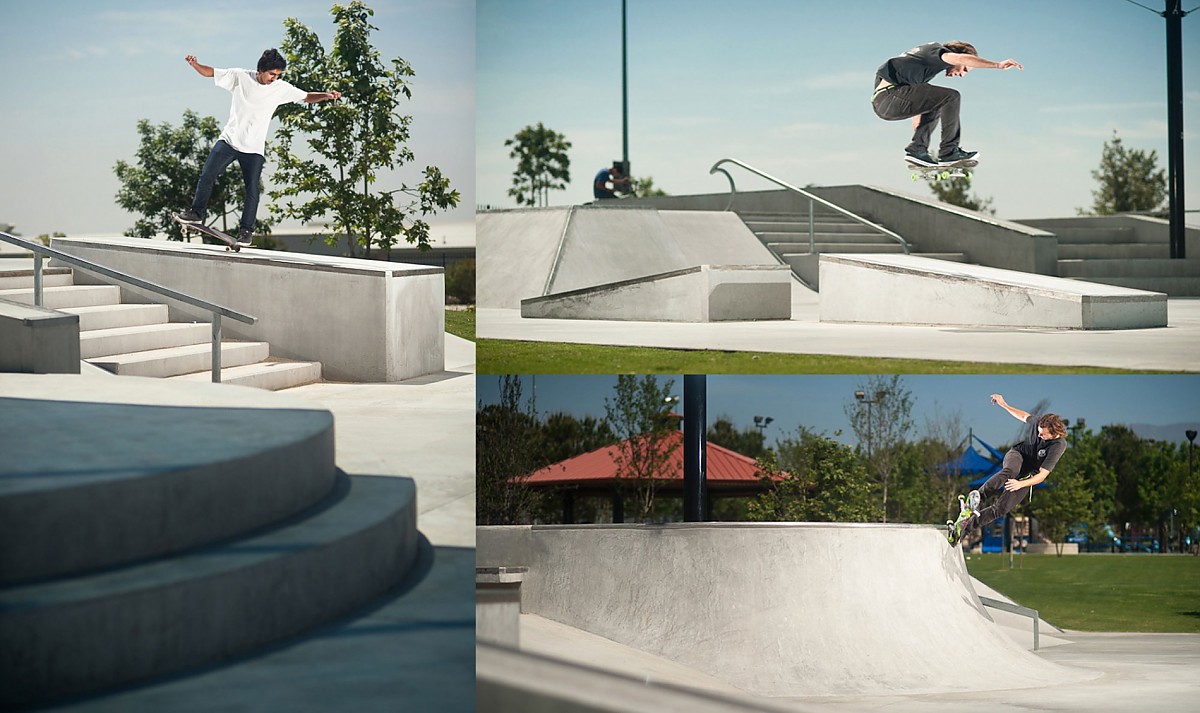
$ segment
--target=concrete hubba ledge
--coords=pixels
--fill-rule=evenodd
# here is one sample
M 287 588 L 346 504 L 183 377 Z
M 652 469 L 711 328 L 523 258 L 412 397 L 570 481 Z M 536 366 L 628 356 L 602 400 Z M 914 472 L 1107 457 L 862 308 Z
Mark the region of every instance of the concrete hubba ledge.
M 1092 678 L 1097 675 L 1049 664 L 1018 645 L 992 622 L 975 593 L 960 549 L 947 544 L 943 528 L 924 525 L 801 523 L 691 523 L 687 524 L 481 527 L 477 529 L 477 567 L 528 566 L 521 594 L 522 610 L 688 666 L 746 691 L 763 696 L 892 695 L 992 689 L 1000 679 L 1006 687 L 1036 687 Z M 946 661 L 962 648 L 967 641 L 972 655 Z
M 825 254 L 820 258 L 820 320 L 824 322 L 964 326 L 987 326 L 1107 330 L 1165 327 L 1167 323 L 1167 298 L 1166 294 L 906 255 L 871 254 L 867 255 Z
M 324 376 L 332 379 L 365 382 L 393 382 L 444 371 L 444 276 L 442 268 L 355 259 L 246 249 L 234 255 L 219 246 L 134 239 L 54 239 L 51 246 L 66 253 L 259 317 L 255 326 L 223 319 L 223 333 L 226 338 L 269 342 L 273 356 L 322 363 Z M 210 320 L 209 312 L 171 301 L 172 319 Z M 126 301 L 163 302 L 160 296 L 122 287 Z M 77 285 L 96 279 L 77 271 Z
M 791 270 L 786 266 L 701 266 L 535 298 L 521 300 L 521 317 L 538 318 L 692 322 L 791 319 Z
M 746 296 L 745 285 L 755 281 L 775 282 L 763 272 L 733 273 L 738 268 L 774 269 L 781 264 L 734 213 L 709 211 L 659 211 L 646 207 L 613 206 L 599 205 L 480 213 L 477 219 L 480 263 L 486 265 L 479 278 L 478 302 L 481 307 L 521 308 L 525 316 L 557 316 L 562 318 L 709 321 L 732 319 L 786 319 L 776 307 L 734 306 L 722 293 L 740 293 L 736 299 L 758 299 L 763 295 Z M 688 273 L 705 268 L 724 275 L 693 276 Z M 695 305 L 683 309 L 678 305 L 684 292 Z M 725 283 L 725 287 L 690 287 L 715 280 Z M 709 306 L 699 306 L 713 293 Z M 648 303 L 662 299 L 666 305 Z

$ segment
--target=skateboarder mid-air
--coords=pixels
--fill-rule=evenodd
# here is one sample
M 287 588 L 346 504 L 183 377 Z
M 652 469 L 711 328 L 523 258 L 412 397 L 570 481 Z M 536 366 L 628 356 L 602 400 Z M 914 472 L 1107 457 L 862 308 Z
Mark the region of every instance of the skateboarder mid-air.
M 185 223 L 203 224 L 213 185 L 221 172 L 236 160 L 241 168 L 245 185 L 245 201 L 236 239 L 238 244 L 251 244 L 259 199 L 259 182 L 265 158 L 265 142 L 269 124 L 275 110 L 279 105 L 290 102 L 314 103 L 341 98 L 340 92 L 307 92 L 279 79 L 286 66 L 286 61 L 276 49 L 267 49 L 257 63 L 257 71 L 241 69 L 222 69 L 200 64 L 195 56 L 189 55 L 184 59 L 201 76 L 214 78 L 216 85 L 233 94 L 229 118 L 207 159 L 199 179 L 191 208 L 175 215 L 176 219 Z
M 949 538 L 952 544 L 963 541 L 975 530 L 1005 515 L 1020 503 L 1027 488 L 1032 488 L 1045 480 L 1066 450 L 1065 425 L 1060 416 L 1054 414 L 1034 415 L 1008 405 L 1001 394 L 993 394 L 990 401 L 1004 409 L 1015 418 L 1027 424 L 1026 434 L 1023 440 L 1008 451 L 1003 458 L 1001 470 L 988 479 L 978 491 L 973 491 L 966 498 L 966 505 L 958 520 L 950 525 Z M 994 494 L 999 494 L 990 506 L 979 509 L 980 501 Z
M 879 68 L 875 77 L 872 106 L 878 117 L 891 121 L 911 118 L 914 130 L 912 141 L 905 150 L 907 160 L 924 166 L 947 165 L 970 159 L 978 153 L 960 149 L 960 94 L 957 90 L 930 84 L 931 79 L 944 72 L 947 77 L 962 77 L 975 68 L 1023 69 L 1022 65 L 1012 59 L 997 62 L 979 57 L 974 46 L 965 42 L 956 41 L 943 44 L 933 43 L 923 44 L 885 62 Z M 939 120 L 942 124 L 940 149 L 936 161 L 929 153 L 930 140 Z

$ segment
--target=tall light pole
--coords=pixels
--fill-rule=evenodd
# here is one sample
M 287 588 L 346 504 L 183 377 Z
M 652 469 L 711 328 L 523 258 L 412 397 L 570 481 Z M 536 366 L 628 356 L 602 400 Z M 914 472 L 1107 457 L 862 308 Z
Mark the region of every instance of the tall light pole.
M 1170 258 L 1185 259 L 1185 237 L 1184 160 L 1183 155 L 1184 143 L 1182 57 L 1182 35 L 1181 20 L 1187 14 L 1181 10 L 1181 0 L 1166 0 L 1166 7 L 1163 16 L 1166 20 L 1166 36 L 1168 99 L 1168 191 Z
M 631 178 L 628 143 L 628 101 L 627 56 L 627 25 L 626 0 L 622 0 L 622 117 L 623 151 L 622 155 L 623 173 L 626 178 Z

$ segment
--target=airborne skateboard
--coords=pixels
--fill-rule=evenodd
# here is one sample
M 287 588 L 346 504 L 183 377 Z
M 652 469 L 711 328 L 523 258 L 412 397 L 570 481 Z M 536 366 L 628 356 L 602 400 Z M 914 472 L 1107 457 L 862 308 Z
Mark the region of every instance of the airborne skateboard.
M 911 178 L 914 182 L 919 178 L 924 178 L 932 182 L 946 180 L 956 177 L 964 177 L 969 181 L 972 176 L 972 169 L 978 165 L 979 161 L 975 158 L 967 159 L 947 164 L 941 164 L 930 166 L 925 165 L 906 158 L 906 162 L 911 170 Z
M 185 236 L 190 232 L 199 233 L 213 238 L 222 242 L 226 245 L 226 251 L 240 252 L 241 246 L 234 238 L 223 232 L 202 224 L 183 221 L 177 215 L 172 214 L 171 218 L 181 225 Z
M 956 520 L 947 520 L 946 524 L 948 532 L 947 534 L 948 540 L 951 545 L 957 544 L 961 536 L 961 526 L 971 515 L 979 513 L 978 509 L 980 501 L 980 495 L 977 490 L 973 490 L 967 495 L 959 494 L 960 512 Z

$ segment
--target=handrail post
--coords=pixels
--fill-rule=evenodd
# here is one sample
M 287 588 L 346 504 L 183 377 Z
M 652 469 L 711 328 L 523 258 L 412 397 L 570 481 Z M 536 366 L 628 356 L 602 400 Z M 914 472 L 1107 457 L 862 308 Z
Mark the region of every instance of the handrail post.
M 810 255 L 815 253 L 814 224 L 814 202 L 810 197 L 809 202 L 809 213 L 808 217 L 809 227 L 809 239 Z
M 212 344 L 211 359 L 212 383 L 221 383 L 221 332 L 222 326 L 220 313 L 213 312 L 212 329 Z
M 41 253 L 35 253 L 34 282 L 34 303 L 36 307 L 44 307 L 43 288 L 43 259 Z

